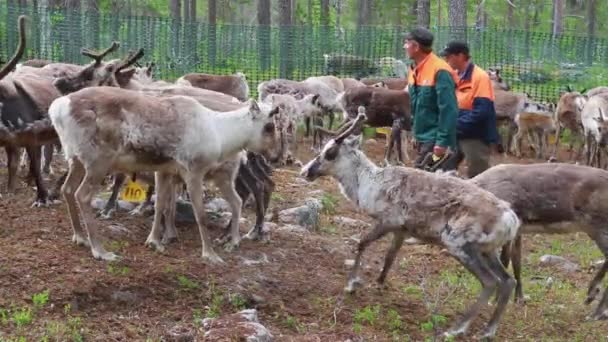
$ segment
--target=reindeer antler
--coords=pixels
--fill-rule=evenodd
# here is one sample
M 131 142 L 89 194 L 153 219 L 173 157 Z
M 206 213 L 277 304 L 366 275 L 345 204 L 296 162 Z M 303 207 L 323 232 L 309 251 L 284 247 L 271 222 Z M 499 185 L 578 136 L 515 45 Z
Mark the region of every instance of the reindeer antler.
M 101 63 L 102 59 L 109 54 L 113 52 L 118 49 L 120 45 L 117 41 L 113 41 L 110 47 L 99 53 L 98 53 L 86 48 L 82 48 L 81 50 L 81 54 L 85 56 L 89 57 L 95 60 L 96 64 L 97 64 Z
M 25 50 L 26 42 L 25 23 L 26 15 L 22 15 L 18 17 L 19 35 L 19 44 L 16 53 L 2 69 L 0 69 L 0 79 L 4 78 L 17 64 L 19 60 L 23 55 Z
M 365 114 L 365 109 L 363 106 L 359 106 L 358 109 L 358 115 L 349 128 L 341 134 L 336 138 L 335 137 L 335 141 L 337 144 L 341 144 L 344 140 L 346 138 L 352 134 L 355 130 L 359 124 L 366 120 L 367 118 Z
M 138 61 L 136 60 L 138 60 L 144 56 L 144 52 L 142 47 L 135 53 L 130 53 L 127 57 L 118 67 L 115 72 L 118 72 L 132 65 Z

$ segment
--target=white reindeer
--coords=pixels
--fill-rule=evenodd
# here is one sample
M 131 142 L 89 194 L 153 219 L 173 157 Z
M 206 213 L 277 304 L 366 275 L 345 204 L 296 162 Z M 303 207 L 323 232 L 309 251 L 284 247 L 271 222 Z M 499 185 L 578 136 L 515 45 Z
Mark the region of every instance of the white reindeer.
M 467 311 L 458 323 L 445 334 L 449 336 L 463 334 L 498 286 L 498 304 L 482 336 L 490 338 L 494 336 L 499 322 L 515 284 L 514 280 L 506 271 L 498 259 L 497 251 L 505 244 L 513 240 L 518 232 L 520 221 L 507 202 L 465 180 L 406 167 L 391 166 L 383 168 L 378 167 L 357 149 L 358 139 L 345 140 L 365 118 L 364 109 L 360 107 L 358 116 L 349 129 L 326 144 L 320 154 L 303 167 L 301 175 L 311 182 L 322 176 L 331 176 L 339 182 L 343 195 L 376 220 L 376 226 L 360 241 L 354 267 L 350 274 L 346 290 L 351 292 L 360 281 L 357 275 L 362 253 L 370 243 L 389 233 L 393 233 L 393 243 L 387 254 L 378 282 L 382 283 L 406 235 L 412 236 L 426 242 L 441 245 L 454 257 L 479 279 L 483 287 L 482 292 L 478 299 Z
M 202 258 L 209 263 L 223 263 L 222 259 L 213 250 L 205 225 L 202 187 L 203 179 L 210 169 L 245 149 L 256 152 L 268 149 L 278 141 L 274 115 L 276 110 L 271 111 L 269 106 L 251 100 L 248 106 L 235 111 L 219 114 L 203 106 L 194 99 L 183 96 L 163 97 L 159 98 L 142 94 L 138 92 L 111 87 L 96 87 L 83 89 L 55 100 L 49 110 L 50 117 L 60 139 L 69 165 L 69 173 L 62 188 L 74 232 L 73 241 L 79 244 L 89 245 L 95 258 L 114 261 L 118 256 L 105 250 L 100 241 L 93 210 L 89 205 L 92 196 L 106 174 L 113 171 L 129 173 L 143 171 L 156 171 L 157 198 L 154 223 L 146 244 L 162 252 L 159 202 L 163 203 L 168 192 L 164 191 L 174 175 L 179 175 L 185 182 L 192 201 L 202 241 Z M 241 240 L 237 225 L 232 225 L 229 249 L 238 246 Z M 78 219 L 76 200 L 82 214 L 86 237 Z

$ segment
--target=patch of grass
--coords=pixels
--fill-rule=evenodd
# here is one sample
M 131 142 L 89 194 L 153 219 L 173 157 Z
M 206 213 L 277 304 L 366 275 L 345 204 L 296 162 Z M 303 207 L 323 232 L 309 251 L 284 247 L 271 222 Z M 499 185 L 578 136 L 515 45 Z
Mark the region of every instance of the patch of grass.
M 380 305 L 375 305 L 373 306 L 366 306 L 362 309 L 356 310 L 353 320 L 354 322 L 353 327 L 356 333 L 361 333 L 362 327 L 364 324 L 370 326 L 374 326 L 380 317 L 380 309 L 381 309 Z
M 179 275 L 177 278 L 179 284 L 181 288 L 189 290 L 191 290 L 197 289 L 201 286 L 196 282 L 183 275 Z
M 127 241 L 111 241 L 107 247 L 108 250 L 112 252 L 119 252 L 125 249 L 129 246 L 129 242 Z
M 302 331 L 302 326 L 298 319 L 288 314 L 286 314 L 284 320 L 284 325 L 290 329 L 299 333 Z
M 447 318 L 441 315 L 437 315 L 433 314 L 429 320 L 425 322 L 420 324 L 420 327 L 423 332 L 431 332 L 447 323 Z
M 83 342 L 84 338 L 82 334 L 82 322 L 80 317 L 69 317 L 68 320 L 68 325 L 71 338 L 73 342 Z
M 404 325 L 402 321 L 402 319 L 400 315 L 397 311 L 393 309 L 389 309 L 387 313 L 387 323 L 389 330 L 393 333 L 398 332 L 402 329 Z
M 247 303 L 245 299 L 241 294 L 237 293 L 236 293 L 229 296 L 229 301 L 232 306 L 235 310 L 240 311 L 244 310 L 248 307 L 246 307 Z
M 420 300 L 423 299 L 424 294 L 422 290 L 419 286 L 413 285 L 407 285 L 409 286 L 404 286 L 402 289 L 403 292 L 408 295 Z
M 107 267 L 107 271 L 111 274 L 117 276 L 127 276 L 130 272 L 130 268 L 127 266 L 123 266 L 110 263 L 109 263 Z
M 7 325 L 9 321 L 9 314 L 8 310 L 4 309 L 5 308 L 0 308 L 0 323 L 3 325 Z
M 49 291 L 48 289 L 40 293 L 35 294 L 32 296 L 32 300 L 35 307 L 35 308 L 39 309 L 43 307 L 48 302 L 49 298 Z
M 33 320 L 33 316 L 32 312 L 30 308 L 22 308 L 22 309 L 15 311 L 12 315 L 12 319 L 16 326 L 18 327 L 22 327 L 30 324 Z
M 283 196 L 278 193 L 274 192 L 271 195 L 271 200 L 274 202 L 283 202 L 285 200 Z
M 337 199 L 334 196 L 330 194 L 324 194 L 321 199 L 321 201 L 323 208 L 323 212 L 327 215 L 334 215 L 336 212 L 337 203 Z
M 195 326 L 201 326 L 202 324 L 203 317 L 202 314 L 202 310 L 197 308 L 196 308 L 192 310 L 193 320 Z
M 220 293 L 215 293 L 212 297 L 210 305 L 207 308 L 206 317 L 209 318 L 216 318 L 220 316 L 222 312 L 222 308 L 224 301 L 224 296 Z
M 331 235 L 335 235 L 337 233 L 337 229 L 335 225 L 328 225 L 326 226 L 322 226 L 320 229 L 320 231 Z

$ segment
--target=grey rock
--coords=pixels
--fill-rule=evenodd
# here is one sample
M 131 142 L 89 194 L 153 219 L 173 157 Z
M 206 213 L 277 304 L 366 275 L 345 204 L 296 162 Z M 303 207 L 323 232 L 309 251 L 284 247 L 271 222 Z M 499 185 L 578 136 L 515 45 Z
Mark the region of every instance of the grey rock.
M 347 217 L 341 216 L 337 216 L 333 218 L 334 225 L 335 224 L 340 227 L 357 229 L 360 228 L 367 228 L 371 225 L 363 221 Z
M 580 270 L 580 266 L 576 263 L 570 261 L 562 257 L 553 255 L 542 255 L 539 259 L 541 265 L 546 266 L 554 266 L 558 267 L 563 271 L 568 273 L 573 272 Z
M 130 304 L 134 304 L 138 302 L 139 302 L 139 296 L 135 293 L 128 291 L 114 291 L 111 296 L 111 299 L 118 302 Z
M 203 324 L 205 341 L 223 341 L 230 338 L 237 338 L 249 342 L 270 342 L 274 339 L 272 335 L 258 320 L 257 310 L 253 309 L 248 309 L 226 317 L 213 319 L 204 319 Z
M 307 198 L 302 206 L 283 210 L 279 212 L 279 222 L 286 224 L 294 224 L 302 226 L 308 229 L 316 230 L 318 228 L 320 216 L 320 211 L 322 210 L 323 206 L 320 200 L 313 198 Z

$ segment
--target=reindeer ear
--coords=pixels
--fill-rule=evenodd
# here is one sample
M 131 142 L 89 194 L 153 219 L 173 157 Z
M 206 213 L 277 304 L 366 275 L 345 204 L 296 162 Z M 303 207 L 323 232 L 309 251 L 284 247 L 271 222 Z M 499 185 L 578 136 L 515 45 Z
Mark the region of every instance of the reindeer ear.
M 352 136 L 346 141 L 345 142 L 346 145 L 354 149 L 360 149 L 361 145 L 362 135 L 360 134 L 361 135 Z
M 257 102 L 255 99 L 251 98 L 249 102 L 250 102 L 249 107 L 249 111 L 254 117 L 258 115 L 261 111 Z
M 313 105 L 317 105 L 318 106 L 320 105 L 319 100 L 319 94 L 315 94 L 315 96 L 314 94 L 311 100 Z
M 284 108 L 283 104 L 280 104 L 271 110 L 269 114 L 269 117 L 273 117 L 274 115 L 279 113 L 280 111 L 280 110 Z
M 116 72 L 115 76 L 118 83 L 120 87 L 124 87 L 125 86 L 130 82 L 134 75 L 136 71 L 136 69 L 134 68 L 130 68 L 126 70 L 121 70 L 117 72 Z

